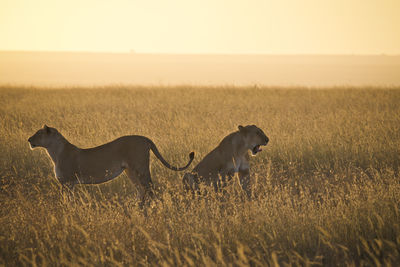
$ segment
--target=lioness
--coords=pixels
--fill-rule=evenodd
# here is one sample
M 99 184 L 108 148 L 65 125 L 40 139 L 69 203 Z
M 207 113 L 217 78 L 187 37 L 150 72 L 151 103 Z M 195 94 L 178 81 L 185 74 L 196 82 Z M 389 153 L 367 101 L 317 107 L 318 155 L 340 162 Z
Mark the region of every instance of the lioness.
M 133 183 L 138 186 L 138 197 L 143 201 L 146 194 L 152 194 L 152 182 L 149 167 L 149 152 L 151 149 L 158 159 L 168 168 L 175 171 L 185 170 L 191 163 L 194 157 L 194 151 L 189 154 L 190 159 L 186 166 L 180 168 L 172 166 L 162 157 L 154 143 L 149 138 L 134 135 L 121 137 L 113 141 L 93 148 L 83 149 L 77 147 L 64 138 L 58 130 L 44 125 L 44 127 L 36 132 L 28 141 L 32 149 L 36 147 L 41 147 L 45 148 L 53 162 L 55 175 L 63 187 L 68 186 L 71 190 L 75 184 L 99 184 L 110 180 L 118 176 L 125 170 L 128 176 Z
M 234 132 L 225 137 L 216 148 L 206 155 L 202 161 L 196 165 L 191 173 L 186 173 L 183 178 L 183 182 L 186 189 L 194 192 L 199 190 L 199 183 L 202 183 L 210 185 L 212 184 L 216 192 L 226 181 L 231 180 L 235 173 L 239 173 L 239 179 L 241 186 L 250 198 L 250 187 L 249 155 L 247 150 L 251 150 L 253 155 L 255 155 L 262 150 L 260 146 L 265 146 L 270 141 L 263 131 L 254 125 L 238 126 L 239 131 Z

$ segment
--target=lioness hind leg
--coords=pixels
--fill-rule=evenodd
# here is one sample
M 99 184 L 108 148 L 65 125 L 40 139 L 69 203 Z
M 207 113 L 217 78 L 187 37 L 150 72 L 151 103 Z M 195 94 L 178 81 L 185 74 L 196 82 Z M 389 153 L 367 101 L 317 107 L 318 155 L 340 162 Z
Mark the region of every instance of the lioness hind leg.
M 135 171 L 129 168 L 128 167 L 125 171 L 128 177 L 132 182 L 136 188 L 137 192 L 137 197 L 138 201 L 142 202 L 144 197 L 144 191 L 145 191 L 137 176 L 135 175 Z
M 140 170 L 140 171 L 136 169 L 127 168 L 126 171 L 127 174 L 130 179 L 137 188 L 138 193 L 137 197 L 140 202 L 140 206 L 143 206 L 147 196 L 153 197 L 152 183 L 149 170 Z
M 151 179 L 150 171 L 148 166 L 140 169 L 136 170 L 136 174 L 138 178 L 144 189 L 144 192 L 145 196 L 153 197 L 154 193 L 153 189 L 153 183 Z
M 190 173 L 185 173 L 183 177 L 182 181 L 185 191 L 190 191 L 194 192 L 196 188 L 195 189 L 196 185 L 195 178 L 194 174 Z

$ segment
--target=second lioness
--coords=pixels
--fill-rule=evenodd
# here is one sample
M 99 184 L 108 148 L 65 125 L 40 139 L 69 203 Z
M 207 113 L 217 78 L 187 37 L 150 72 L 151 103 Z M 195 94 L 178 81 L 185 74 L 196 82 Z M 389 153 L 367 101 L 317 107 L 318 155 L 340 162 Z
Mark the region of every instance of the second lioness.
M 249 125 L 247 126 L 238 126 L 239 131 L 234 132 L 225 137 L 216 148 L 206 155 L 202 161 L 196 165 L 191 173 L 186 173 L 183 178 L 183 182 L 187 190 L 198 191 L 200 182 L 201 183 L 212 185 L 216 191 L 222 184 L 231 179 L 235 173 L 239 173 L 239 181 L 244 191 L 250 196 L 250 182 L 249 159 L 248 150 L 251 150 L 252 154 L 255 155 L 262 150 L 261 147 L 267 145 L 269 139 L 261 129 L 254 125 Z

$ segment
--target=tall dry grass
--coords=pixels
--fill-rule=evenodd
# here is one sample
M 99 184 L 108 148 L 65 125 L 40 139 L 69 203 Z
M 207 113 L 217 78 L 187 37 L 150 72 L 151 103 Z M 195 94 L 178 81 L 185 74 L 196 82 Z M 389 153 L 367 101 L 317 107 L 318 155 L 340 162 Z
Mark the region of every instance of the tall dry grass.
M 114 86 L 105 88 L 46 89 L 7 87 L 0 88 L 0 265 L 65 266 L 128 266 L 132 265 L 197 266 L 323 265 L 328 266 L 397 266 L 400 262 L 400 194 L 399 171 L 400 147 L 400 88 L 373 89 L 334 88 L 330 89 L 194 87 L 129 88 Z M 136 204 L 135 189 L 125 175 L 105 184 L 75 187 L 73 198 L 61 195 L 59 185 L 54 179 L 51 162 L 42 149 L 30 150 L 26 139 L 45 123 L 58 129 L 73 143 L 84 148 L 99 145 L 122 135 L 135 134 L 151 137 L 168 162 L 183 165 L 190 151 L 196 151 L 195 164 L 240 124 L 257 124 L 272 140 L 265 150 L 251 160 L 251 170 L 255 187 L 253 200 L 244 201 L 236 183 L 228 187 L 225 195 L 210 194 L 206 197 L 195 199 L 183 192 L 181 185 L 182 174 L 168 170 L 152 156 L 151 171 L 157 192 L 156 197 L 144 211 Z

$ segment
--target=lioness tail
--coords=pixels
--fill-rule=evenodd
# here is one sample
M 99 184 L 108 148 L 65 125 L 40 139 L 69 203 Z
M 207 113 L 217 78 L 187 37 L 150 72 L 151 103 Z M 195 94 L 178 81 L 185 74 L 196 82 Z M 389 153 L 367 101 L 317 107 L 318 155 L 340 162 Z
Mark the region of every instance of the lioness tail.
M 186 166 L 182 167 L 178 167 L 172 166 L 164 159 L 158 150 L 155 144 L 149 139 L 148 139 L 150 146 L 150 148 L 158 159 L 163 163 L 163 165 L 172 170 L 177 171 L 181 171 L 187 169 L 192 162 L 194 158 L 194 152 L 191 152 L 189 155 L 189 161 Z

